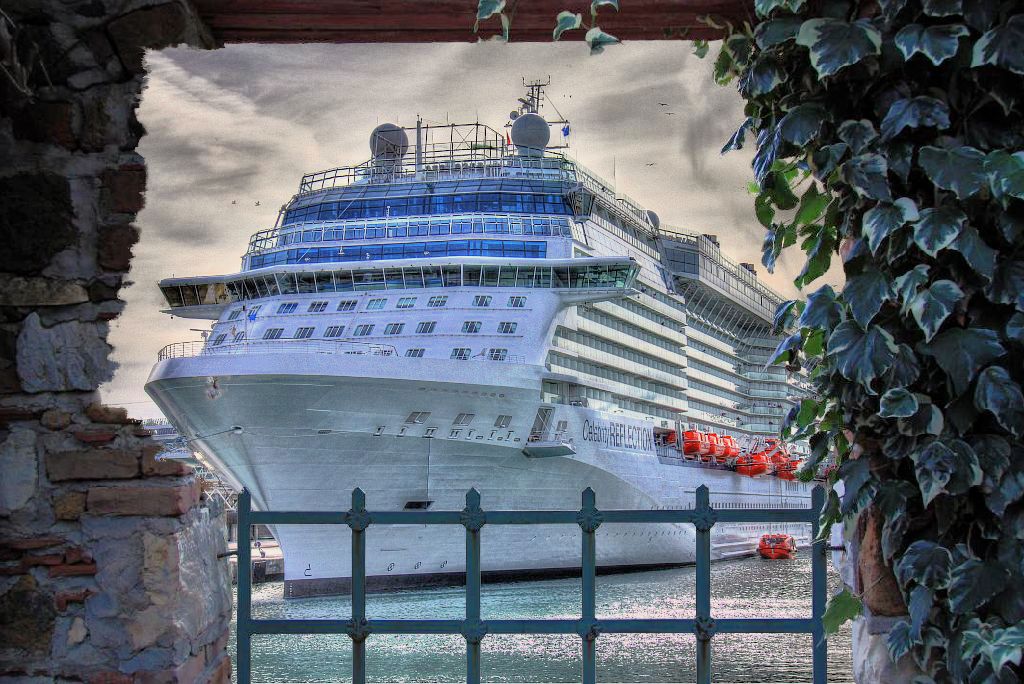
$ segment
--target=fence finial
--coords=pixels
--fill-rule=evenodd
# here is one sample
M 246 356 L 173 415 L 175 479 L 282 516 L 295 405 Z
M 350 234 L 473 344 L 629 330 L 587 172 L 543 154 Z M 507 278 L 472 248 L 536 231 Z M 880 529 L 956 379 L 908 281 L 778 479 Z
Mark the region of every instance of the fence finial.
M 480 507 L 481 497 L 479 493 L 475 488 L 471 488 L 467 493 L 465 498 L 466 502 L 466 506 L 460 514 L 460 522 L 469 530 L 478 530 L 482 528 L 487 520 L 485 514 Z

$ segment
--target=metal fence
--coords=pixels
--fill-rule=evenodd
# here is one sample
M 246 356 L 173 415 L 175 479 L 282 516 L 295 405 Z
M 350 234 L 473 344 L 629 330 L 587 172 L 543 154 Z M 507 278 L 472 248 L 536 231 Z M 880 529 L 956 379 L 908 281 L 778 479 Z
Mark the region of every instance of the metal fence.
M 695 634 L 697 683 L 711 683 L 711 643 L 716 633 L 806 633 L 812 636 L 813 661 L 812 674 L 814 684 L 826 684 L 826 645 L 822 621 L 826 600 L 826 549 L 824 540 L 812 542 L 812 611 L 808 618 L 713 618 L 711 611 L 711 528 L 717 523 L 811 523 L 813 540 L 818 540 L 818 518 L 826 496 L 820 485 L 813 490 L 811 508 L 796 509 L 718 510 L 711 507 L 708 487 L 700 486 L 696 491 L 696 508 L 687 510 L 597 510 L 594 491 L 589 488 L 582 493 L 582 505 L 579 511 L 482 511 L 479 493 L 473 488 L 466 494 L 466 507 L 461 511 L 366 511 L 364 493 L 357 488 L 352 494 L 352 508 L 346 512 L 272 512 L 252 511 L 249 491 L 243 491 L 238 498 L 238 523 L 237 680 L 240 684 L 251 683 L 251 641 L 254 634 L 347 634 L 352 640 L 352 679 L 355 684 L 366 682 L 366 639 L 374 634 L 411 635 L 438 634 L 462 635 L 467 643 L 466 680 L 471 684 L 480 682 L 481 640 L 488 634 L 577 634 L 581 639 L 584 684 L 596 683 L 596 643 L 601 633 Z M 253 619 L 252 615 L 250 573 L 241 569 L 251 567 L 250 528 L 252 524 L 339 524 L 351 527 L 351 615 L 348 619 L 314 620 Z M 599 619 L 596 615 L 596 529 L 603 523 L 688 523 L 696 526 L 696 611 L 693 619 Z M 582 610 L 580 619 L 523 619 L 481 620 L 481 563 L 480 530 L 486 525 L 574 524 L 580 526 L 582 541 Z M 466 611 L 464 620 L 380 620 L 366 618 L 366 528 L 371 525 L 425 524 L 430 525 L 463 525 L 466 531 Z

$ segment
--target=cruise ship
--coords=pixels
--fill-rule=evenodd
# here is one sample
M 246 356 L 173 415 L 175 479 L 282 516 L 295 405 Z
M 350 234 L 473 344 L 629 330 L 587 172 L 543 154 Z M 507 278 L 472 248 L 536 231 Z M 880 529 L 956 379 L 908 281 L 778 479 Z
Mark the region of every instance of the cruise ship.
M 811 486 L 792 477 L 800 448 L 775 441 L 783 418 L 808 390 L 800 375 L 767 363 L 780 338 L 772 332 L 772 317 L 781 298 L 758 280 L 754 266 L 729 260 L 714 235 L 675 229 L 572 158 L 561 143 L 569 123 L 544 119 L 544 84 L 532 83 L 504 129 L 473 124 L 378 126 L 371 134 L 368 161 L 305 175 L 271 228 L 252 235 L 237 274 L 168 278 L 159 282 L 171 315 L 213 321 L 202 340 L 172 344 L 161 350 L 145 389 L 172 423 L 235 488 L 249 488 L 255 508 L 266 510 L 348 510 L 353 488 L 363 489 L 369 510 L 462 510 L 468 488 L 480 491 L 483 509 L 577 509 L 584 488 L 594 488 L 599 509 L 665 509 L 693 507 L 697 486 L 708 485 L 715 508 L 807 507 Z M 465 555 L 462 529 L 408 525 L 367 530 L 367 586 L 380 588 L 462 581 Z M 481 537 L 484 578 L 514 578 L 571 573 L 580 563 L 579 529 L 556 525 L 485 527 Z M 345 592 L 350 582 L 349 530 L 344 526 L 278 526 L 274 531 L 286 556 L 285 595 L 294 597 Z M 598 529 L 597 560 L 601 572 L 680 565 L 694 562 L 693 526 L 614 524 Z M 762 533 L 786 531 L 786 525 L 715 525 L 712 542 L 716 560 L 752 554 Z

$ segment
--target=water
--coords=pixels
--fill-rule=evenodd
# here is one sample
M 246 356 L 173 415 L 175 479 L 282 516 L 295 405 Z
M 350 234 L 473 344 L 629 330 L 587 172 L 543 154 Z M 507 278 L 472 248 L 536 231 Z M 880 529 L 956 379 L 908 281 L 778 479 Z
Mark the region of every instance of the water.
M 794 561 L 766 561 L 755 558 L 712 564 L 712 614 L 718 617 L 807 617 L 810 613 L 810 561 L 806 554 Z M 811 673 L 811 637 L 807 635 L 718 635 L 713 638 L 713 681 L 718 682 L 810 682 Z M 572 682 L 582 680 L 580 641 L 577 636 L 488 635 L 482 642 L 482 680 L 489 682 Z M 687 635 L 602 635 L 597 640 L 598 678 L 599 682 L 691 682 L 695 680 L 695 638 Z M 351 646 L 348 636 L 300 635 L 253 637 L 253 680 L 261 682 L 351 682 Z M 465 682 L 465 643 L 461 636 L 414 636 L 372 635 L 367 641 L 367 680 L 374 682 Z M 687 568 L 597 577 L 597 619 L 690 617 L 694 615 L 695 569 Z M 482 618 L 578 618 L 580 609 L 580 579 L 569 579 L 483 585 Z M 465 615 L 463 587 L 370 594 L 367 599 L 367 616 L 380 619 L 461 619 Z M 253 615 L 260 618 L 346 619 L 350 614 L 349 597 L 284 600 L 282 582 L 254 586 Z M 849 628 L 829 638 L 829 682 L 852 682 Z M 830 594 L 838 590 L 838 575 L 829 573 Z

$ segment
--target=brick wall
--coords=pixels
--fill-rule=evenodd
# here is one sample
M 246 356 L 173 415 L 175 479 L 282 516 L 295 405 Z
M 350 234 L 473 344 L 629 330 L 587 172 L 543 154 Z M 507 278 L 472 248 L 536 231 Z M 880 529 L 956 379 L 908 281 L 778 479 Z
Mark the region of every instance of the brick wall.
M 144 161 L 134 150 L 144 130 L 134 115 L 143 85 L 145 49 L 180 44 L 213 48 L 212 40 L 188 3 L 138 0 L 6 0 L 2 6 L 11 21 L 0 30 L 0 61 L 13 78 L 0 81 L 0 373 L 0 681 L 151 682 L 222 682 L 230 680 L 230 660 L 225 652 L 232 602 L 226 562 L 217 556 L 226 550 L 223 511 L 204 499 L 194 476 L 183 465 L 154 459 L 158 449 L 142 428 L 121 410 L 99 405 L 96 388 L 112 376 L 107 329 L 124 305 L 118 298 L 139 233 L 131 223 L 143 205 L 146 176 Z

